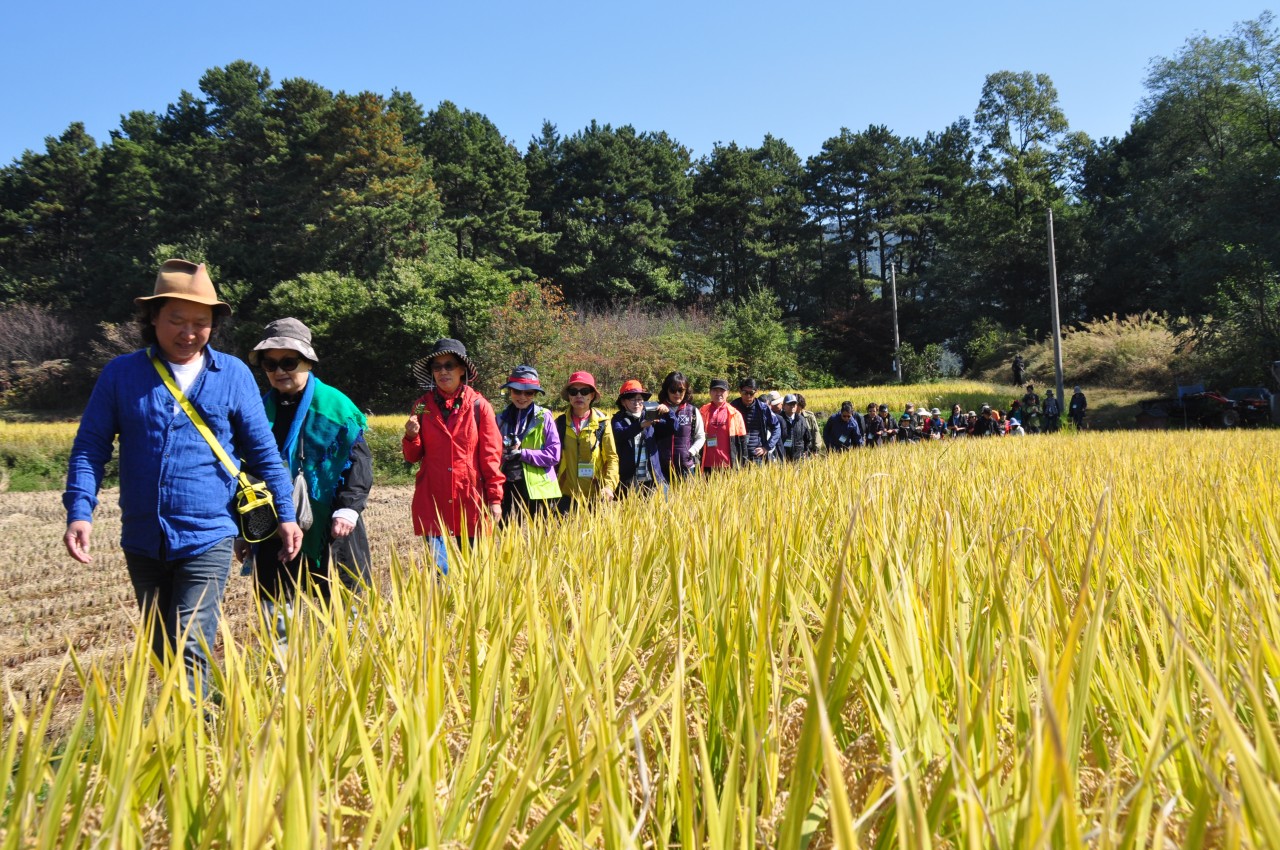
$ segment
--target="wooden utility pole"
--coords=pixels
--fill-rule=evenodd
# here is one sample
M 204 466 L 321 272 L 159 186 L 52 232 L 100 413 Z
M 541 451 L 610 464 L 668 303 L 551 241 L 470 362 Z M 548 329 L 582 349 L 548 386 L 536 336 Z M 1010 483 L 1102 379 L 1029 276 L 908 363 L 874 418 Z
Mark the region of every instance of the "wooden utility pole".
M 1047 209 L 1047 222 L 1051 300 L 1051 315 L 1054 350 L 1054 356 L 1058 401 L 1064 413 L 1067 409 L 1067 401 L 1064 396 L 1064 382 L 1058 297 L 1056 266 L 1055 246 L 1052 209 Z
M 898 383 L 903 383 L 903 371 L 900 356 L 900 344 L 897 303 L 895 263 L 890 263 L 890 270 L 894 339 L 894 367 Z

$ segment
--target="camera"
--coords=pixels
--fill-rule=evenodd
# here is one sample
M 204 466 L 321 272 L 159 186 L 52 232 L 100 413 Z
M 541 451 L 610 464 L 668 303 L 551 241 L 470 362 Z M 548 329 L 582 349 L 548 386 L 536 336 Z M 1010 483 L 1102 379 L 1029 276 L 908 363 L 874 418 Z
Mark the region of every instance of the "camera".
M 503 451 L 502 468 L 505 475 L 509 478 L 515 478 L 522 477 L 522 462 L 520 452 L 520 441 L 513 435 L 503 435 Z
M 658 402 L 646 401 L 643 406 L 643 419 L 645 423 L 651 423 L 657 421 L 660 417 L 659 409 L 660 403 Z

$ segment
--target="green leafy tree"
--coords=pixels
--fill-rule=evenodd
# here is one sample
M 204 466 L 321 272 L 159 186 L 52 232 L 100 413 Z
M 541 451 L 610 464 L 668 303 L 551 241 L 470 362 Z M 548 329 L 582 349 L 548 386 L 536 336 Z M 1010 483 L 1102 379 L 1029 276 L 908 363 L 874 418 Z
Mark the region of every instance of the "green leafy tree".
M 674 301 L 682 295 L 676 258 L 677 235 L 688 209 L 690 153 L 664 133 L 638 133 L 631 125 L 616 129 L 593 122 L 587 129 L 562 140 L 549 125 L 531 147 L 529 158 L 538 177 L 530 183 L 543 194 L 532 198 L 532 206 L 541 213 L 544 230 L 556 235 L 557 243 L 533 271 L 562 285 L 567 298 L 601 302 L 632 298 L 658 302 Z
M 731 367 L 736 368 L 740 376 L 753 376 L 771 386 L 798 386 L 801 381 L 798 363 L 786 328 L 781 321 L 782 313 L 772 293 L 761 288 L 724 310 L 722 323 L 714 338 L 728 353 Z
M 452 233 L 458 258 L 487 259 L 500 267 L 530 276 L 520 259 L 532 250 L 548 248 L 553 240 L 538 230 L 539 214 L 527 208 L 529 184 L 521 155 L 486 117 L 444 100 L 408 138 L 421 147 L 429 162 L 430 172 L 440 194 L 442 206 L 441 226 Z
M 361 406 L 382 410 L 402 410 L 416 394 L 410 370 L 415 359 L 425 354 L 432 341 L 445 335 L 448 328 L 439 294 L 414 264 L 391 266 L 375 279 L 363 279 L 332 272 L 309 273 L 277 285 L 257 309 L 258 323 L 245 323 L 247 337 L 252 337 L 263 323 L 288 315 L 304 321 L 311 329 L 320 362 L 317 375 L 342 390 Z
M 79 122 L 71 124 L 59 137 L 46 137 L 44 154 L 27 150 L 18 161 L 0 171 L 0 288 L 0 299 L 66 307 L 78 300 L 75 296 L 85 287 L 92 267 L 92 224 L 88 202 L 103 152 Z
M 802 171 L 799 158 L 788 145 L 770 136 L 759 149 L 717 145 L 698 165 L 691 186 L 692 203 L 681 251 L 685 278 L 695 294 L 706 292 L 718 298 L 738 298 L 762 286 L 790 295 L 793 304 L 798 302 L 803 285 L 799 242 L 808 235 L 801 185 Z
M 329 206 L 326 220 L 318 226 L 327 249 L 327 265 L 357 276 L 375 276 L 398 261 L 427 258 L 433 244 L 438 244 L 440 203 L 423 156 L 404 140 L 397 114 L 388 109 L 384 100 L 371 92 L 354 95 L 339 94 L 327 116 L 326 138 L 333 147 L 331 157 L 322 163 L 323 197 Z

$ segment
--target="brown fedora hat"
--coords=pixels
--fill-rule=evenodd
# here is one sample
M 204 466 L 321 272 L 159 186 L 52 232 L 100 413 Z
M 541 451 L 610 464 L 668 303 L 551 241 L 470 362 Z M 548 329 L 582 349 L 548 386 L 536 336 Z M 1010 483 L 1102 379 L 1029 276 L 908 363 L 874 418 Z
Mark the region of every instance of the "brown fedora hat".
M 227 315 L 231 313 L 230 305 L 219 300 L 212 281 L 203 263 L 198 264 L 182 259 L 169 259 L 161 265 L 156 279 L 153 296 L 134 298 L 135 305 L 144 306 L 147 302 L 161 298 L 174 298 L 211 306 L 216 312 L 220 311 Z

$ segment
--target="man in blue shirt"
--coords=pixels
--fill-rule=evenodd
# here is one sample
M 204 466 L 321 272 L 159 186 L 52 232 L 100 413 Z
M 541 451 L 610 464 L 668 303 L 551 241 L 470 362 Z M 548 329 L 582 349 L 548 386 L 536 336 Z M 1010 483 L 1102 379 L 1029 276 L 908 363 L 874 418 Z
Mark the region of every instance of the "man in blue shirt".
M 830 417 L 824 428 L 823 435 L 824 442 L 828 449 L 834 452 L 846 450 L 863 445 L 863 435 L 858 421 L 854 414 L 852 402 L 846 401 L 841 404 L 840 412 Z
M 96 383 L 73 444 L 63 500 L 69 519 L 64 544 L 74 560 L 89 564 L 93 514 L 104 469 L 118 436 L 122 523 L 121 544 L 140 609 L 154 618 L 153 649 L 160 658 L 177 651 L 177 636 L 188 633 L 182 651 L 192 686 L 207 689 L 208 650 L 213 646 L 238 527 L 231 507 L 236 481 L 183 410 L 154 367 L 152 351 L 231 458 L 242 458 L 247 469 L 269 484 L 280 520 L 281 559 L 293 559 L 301 546 L 302 533 L 295 521 L 291 482 L 281 462 L 254 380 L 246 364 L 207 346 L 216 322 L 230 314 L 230 306 L 220 301 L 204 266 L 176 259 L 161 265 L 153 296 L 136 299 L 143 336 L 150 348 L 110 360 Z

